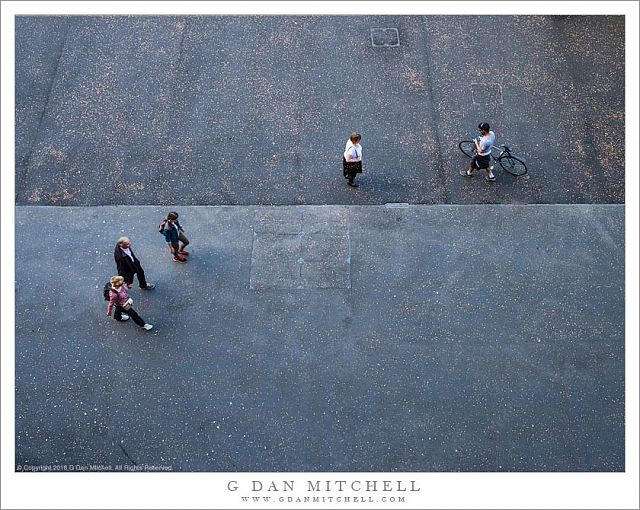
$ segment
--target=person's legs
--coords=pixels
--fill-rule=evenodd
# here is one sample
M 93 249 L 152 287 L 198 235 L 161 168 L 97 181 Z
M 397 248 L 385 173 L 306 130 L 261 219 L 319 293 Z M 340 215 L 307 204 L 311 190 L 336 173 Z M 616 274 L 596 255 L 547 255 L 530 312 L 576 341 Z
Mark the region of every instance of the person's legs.
M 136 273 L 138 280 L 140 288 L 146 288 L 148 284 L 147 283 L 145 276 L 144 270 L 140 267 L 139 267 Z
M 347 174 L 348 184 L 349 185 L 353 187 L 358 187 L 358 185 L 354 182 L 357 174 L 354 170 L 350 169 Z
M 477 167 L 478 163 L 478 156 L 476 155 L 474 156 L 473 156 L 470 162 L 469 166 L 467 170 L 467 172 L 470 176 Z
M 496 180 L 495 176 L 493 173 L 491 168 L 489 167 L 488 167 L 484 170 L 486 170 L 487 174 L 485 178 L 486 181 L 493 182 Z
M 125 311 L 133 320 L 137 325 L 141 327 L 145 325 L 145 322 L 133 308 L 128 308 L 130 309 Z
M 179 252 L 184 252 L 180 254 L 185 255 L 189 253 L 185 252 L 184 253 L 185 247 L 189 245 L 189 241 L 186 237 L 183 232 L 179 232 L 179 239 L 182 244 L 183 245 L 179 248 Z
M 467 177 L 473 177 L 473 173 L 476 168 L 477 168 L 477 155 L 472 157 L 469 164 L 468 168 L 462 169 L 459 171 L 460 175 Z
M 174 261 L 182 262 L 186 262 L 186 259 L 180 254 L 179 243 L 177 242 L 175 243 L 169 243 L 168 245 Z
M 129 316 L 127 312 L 124 308 L 115 305 L 114 310 L 114 319 L 118 321 L 122 321 L 123 322 L 129 320 Z
M 484 169 L 487 174 L 485 178 L 485 180 L 492 182 L 495 181 L 495 177 L 492 171 L 490 155 L 482 158 L 479 162 L 479 168 Z

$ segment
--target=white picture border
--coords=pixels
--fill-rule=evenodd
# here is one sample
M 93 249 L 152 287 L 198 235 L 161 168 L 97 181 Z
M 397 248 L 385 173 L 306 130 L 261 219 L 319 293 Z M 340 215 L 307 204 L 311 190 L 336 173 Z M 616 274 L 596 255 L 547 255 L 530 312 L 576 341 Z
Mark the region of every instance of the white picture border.
M 421 491 L 409 493 L 404 504 L 377 503 L 375 508 L 637 508 L 638 498 L 638 152 L 638 2 L 632 2 L 355 2 L 6 2 L 1 3 L 2 15 L 2 318 L 2 435 L 1 482 L 2 508 L 369 508 L 367 504 L 328 502 L 322 505 L 297 503 L 261 504 L 242 503 L 238 491 L 227 490 L 233 480 L 245 487 L 256 479 L 263 482 L 293 480 L 301 486 L 309 480 L 400 480 L 407 484 L 414 480 Z M 575 15 L 626 14 L 626 142 L 632 149 L 626 159 L 626 389 L 626 473 L 477 473 L 374 473 L 188 473 L 84 474 L 15 473 L 15 364 L 15 286 L 15 191 L 14 182 L 15 60 L 14 15 L 95 15 L 99 14 L 180 15 L 190 14 L 339 15 L 448 15 L 461 14 L 556 14 Z

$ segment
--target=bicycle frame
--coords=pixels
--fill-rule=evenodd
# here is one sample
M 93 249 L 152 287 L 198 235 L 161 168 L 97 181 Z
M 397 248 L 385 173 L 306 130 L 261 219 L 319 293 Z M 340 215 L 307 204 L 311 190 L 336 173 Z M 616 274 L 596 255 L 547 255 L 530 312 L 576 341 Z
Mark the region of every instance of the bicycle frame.
M 494 153 L 490 153 L 490 155 L 496 162 L 500 160 L 503 156 L 507 155 L 511 155 L 510 150 L 504 147 L 492 146 L 492 149 L 496 149 L 496 150 L 500 151 L 500 153 L 497 157 L 492 154 Z

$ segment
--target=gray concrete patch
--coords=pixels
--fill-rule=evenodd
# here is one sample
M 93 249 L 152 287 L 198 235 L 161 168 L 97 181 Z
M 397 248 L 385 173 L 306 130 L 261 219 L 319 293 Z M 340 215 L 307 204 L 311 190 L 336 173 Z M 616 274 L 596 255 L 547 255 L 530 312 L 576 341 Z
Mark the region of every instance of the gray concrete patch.
M 280 207 L 257 210 L 252 251 L 251 289 L 270 288 L 295 289 L 312 288 L 350 288 L 350 273 L 349 269 L 350 257 L 348 224 L 346 211 L 338 207 L 323 207 L 309 208 L 299 207 Z
M 396 207 L 178 207 L 192 245 L 189 264 L 174 264 L 156 227 L 166 210 L 160 207 L 16 207 L 16 464 L 162 464 L 181 471 L 624 471 L 624 206 L 442 206 Z M 151 334 L 106 317 L 101 286 L 114 271 L 113 244 L 121 232 L 130 236 L 155 291 L 131 290 L 138 312 L 156 327 Z M 303 260 L 317 262 L 318 269 L 305 288 L 250 288 L 256 265 L 256 237 L 284 235 L 309 241 Z M 336 285 L 324 287 L 328 277 L 322 266 L 345 256 L 344 227 L 348 227 L 349 265 L 334 268 Z M 266 244 L 260 274 L 274 270 L 266 256 L 282 248 Z M 351 287 L 340 286 L 346 266 Z

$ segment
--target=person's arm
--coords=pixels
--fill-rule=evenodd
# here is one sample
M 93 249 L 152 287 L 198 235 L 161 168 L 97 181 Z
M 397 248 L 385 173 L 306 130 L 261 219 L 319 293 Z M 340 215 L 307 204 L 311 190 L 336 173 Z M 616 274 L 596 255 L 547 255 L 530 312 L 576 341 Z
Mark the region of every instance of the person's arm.
M 167 222 L 164 227 L 163 230 L 163 234 L 165 237 L 166 242 L 169 243 L 171 242 L 170 236 L 170 232 L 169 223 Z
M 347 152 L 348 156 L 348 161 L 351 162 L 355 162 L 359 161 L 358 154 L 357 156 L 357 151 L 354 146 L 351 146 Z
M 479 139 L 476 144 L 479 152 L 483 152 L 491 149 L 492 145 L 491 142 L 491 138 L 488 134 L 487 136 L 479 138 Z
M 114 257 L 116 264 L 118 274 L 121 275 L 123 274 L 123 267 L 122 252 L 117 245 L 114 251 Z
M 107 316 L 111 316 L 113 307 L 115 302 L 115 298 L 116 294 L 115 291 L 110 290 L 109 293 L 109 300 L 107 310 Z

